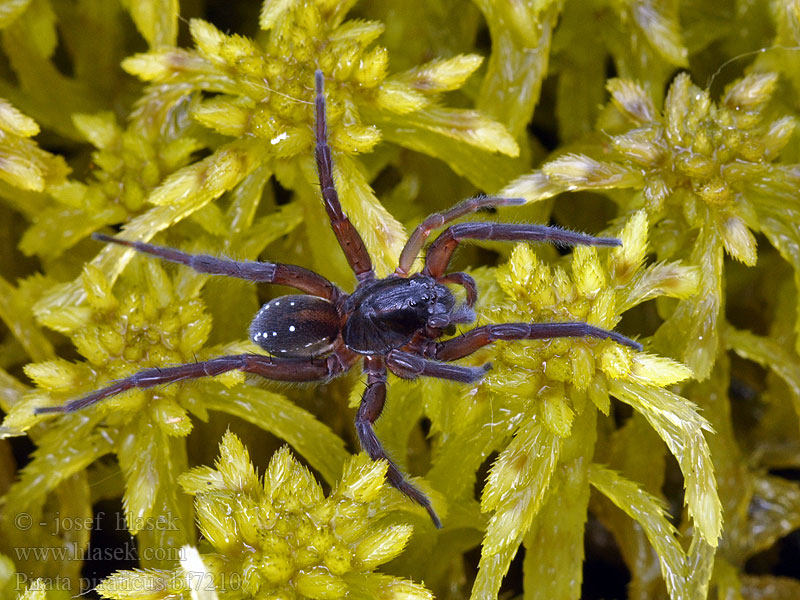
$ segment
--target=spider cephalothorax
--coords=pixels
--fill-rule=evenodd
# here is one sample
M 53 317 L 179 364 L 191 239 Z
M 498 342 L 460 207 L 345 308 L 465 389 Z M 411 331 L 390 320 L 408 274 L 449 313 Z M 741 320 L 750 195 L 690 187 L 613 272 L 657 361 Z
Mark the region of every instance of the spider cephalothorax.
M 487 324 L 445 341 L 436 341 L 445 332 L 453 333 L 453 324 L 474 322 L 473 307 L 478 294 L 474 280 L 464 272 L 446 273 L 450 258 L 461 240 L 546 241 L 567 245 L 620 246 L 617 238 L 600 238 L 541 225 L 467 222 L 449 226 L 430 244 L 422 273 L 409 274 L 413 263 L 431 232 L 479 209 L 524 203 L 523 198 L 473 197 L 446 211 L 429 216 L 415 229 L 404 247 L 395 273 L 378 279 L 360 235 L 343 212 L 334 185 L 331 151 L 328 144 L 322 72 L 316 71 L 315 154 L 323 202 L 333 230 L 359 284 L 349 296 L 322 276 L 299 266 L 277 263 L 233 260 L 205 255 L 191 255 L 175 249 L 98 234 L 95 239 L 122 245 L 208 273 L 294 287 L 305 294 L 282 296 L 263 305 L 250 325 L 250 338 L 268 353 L 221 356 L 205 361 L 141 371 L 63 406 L 37 408 L 37 413 L 72 412 L 120 392 L 239 370 L 280 381 L 325 381 L 340 375 L 362 360 L 367 384 L 356 418 L 356 429 L 364 450 L 374 459 L 388 460 L 387 476 L 392 485 L 425 508 L 438 528 L 442 525 L 428 498 L 405 478 L 385 452 L 373 429 L 385 403 L 387 370 L 405 379 L 428 376 L 468 383 L 478 381 L 491 366 L 469 367 L 449 364 L 495 341 L 568 337 L 607 338 L 639 350 L 641 345 L 619 334 L 579 322 Z M 447 284 L 461 285 L 466 291 L 466 302 L 458 305 Z

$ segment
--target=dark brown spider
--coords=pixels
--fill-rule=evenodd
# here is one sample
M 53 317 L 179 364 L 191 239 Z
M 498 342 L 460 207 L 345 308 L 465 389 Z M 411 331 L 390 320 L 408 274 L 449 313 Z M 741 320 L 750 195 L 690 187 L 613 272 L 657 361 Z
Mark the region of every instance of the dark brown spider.
M 343 212 L 333 183 L 331 150 L 328 144 L 322 72 L 317 70 L 315 111 L 316 161 L 324 205 L 335 234 L 358 282 L 353 294 L 347 294 L 320 275 L 299 266 L 277 263 L 233 260 L 206 255 L 192 255 L 170 248 L 96 234 L 94 239 L 126 246 L 207 273 L 294 287 L 305 294 L 279 297 L 262 306 L 249 328 L 250 338 L 271 355 L 249 354 L 223 356 L 204 361 L 170 367 L 146 369 L 62 406 L 36 408 L 36 413 L 73 412 L 131 388 L 144 388 L 237 370 L 280 381 L 327 381 L 346 372 L 361 359 L 368 382 L 354 423 L 362 446 L 372 459 L 386 459 L 389 464 L 387 476 L 392 485 L 426 509 L 438 529 L 442 525 L 426 495 L 410 483 L 388 457 L 372 427 L 385 407 L 387 369 L 402 378 L 413 379 L 423 375 L 467 383 L 479 381 L 491 366 L 469 367 L 449 364 L 495 341 L 570 337 L 607 338 L 640 351 L 641 345 L 619 334 L 579 322 L 487 324 L 445 341 L 436 340 L 456 323 L 472 323 L 477 292 L 475 281 L 465 272 L 446 273 L 451 256 L 461 240 L 546 241 L 564 245 L 619 246 L 622 242 L 615 238 L 599 238 L 547 226 L 469 222 L 451 225 L 433 241 L 428 249 L 421 273 L 408 273 L 431 231 L 482 208 L 524 203 L 524 199 L 487 197 L 471 198 L 446 211 L 429 216 L 413 232 L 402 251 L 396 272 L 379 280 L 360 235 Z M 466 302 L 459 306 L 445 283 L 460 285 L 466 290 Z

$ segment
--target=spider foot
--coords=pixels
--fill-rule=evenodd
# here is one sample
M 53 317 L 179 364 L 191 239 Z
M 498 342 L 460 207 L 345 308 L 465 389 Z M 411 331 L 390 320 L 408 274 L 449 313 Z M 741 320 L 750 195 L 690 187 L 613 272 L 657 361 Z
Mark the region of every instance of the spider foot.
M 428 513 L 436 529 L 440 529 L 444 526 L 434 509 L 429 499 L 424 493 L 409 482 L 398 468 L 389 460 L 389 468 L 387 471 L 387 478 L 391 485 L 410 499 L 424 508 Z

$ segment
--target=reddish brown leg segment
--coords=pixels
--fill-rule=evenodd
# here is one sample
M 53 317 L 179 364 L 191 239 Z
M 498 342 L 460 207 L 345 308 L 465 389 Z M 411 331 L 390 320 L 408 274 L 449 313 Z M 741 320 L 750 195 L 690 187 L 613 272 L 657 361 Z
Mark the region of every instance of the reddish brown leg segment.
M 614 238 L 601 238 L 549 226 L 517 224 L 469 222 L 454 225 L 445 230 L 429 247 L 426 257 L 426 266 L 422 272 L 437 278 L 442 276 L 447 268 L 451 257 L 459 242 L 466 239 L 504 241 L 523 241 L 548 242 L 564 246 L 583 245 L 606 246 L 621 246 L 621 240 Z
M 243 354 L 218 357 L 205 361 L 171 367 L 146 369 L 111 384 L 84 397 L 56 407 L 40 407 L 34 410 L 36 414 L 51 413 L 74 412 L 110 396 L 135 388 L 147 388 L 179 381 L 219 375 L 230 371 L 237 370 L 258 375 L 272 380 L 289 381 L 305 381 L 326 380 L 336 376 L 342 371 L 342 366 L 336 357 L 329 357 L 326 361 L 306 359 L 278 359 L 263 355 L 249 354 Z
M 384 407 L 386 396 L 386 367 L 381 357 L 375 356 L 367 356 L 364 361 L 364 370 L 367 375 L 367 387 L 363 395 L 355 421 L 355 427 L 363 448 L 373 460 L 386 459 L 389 465 L 387 472 L 387 478 L 392 486 L 425 508 L 437 528 L 442 528 L 442 524 L 426 495 L 410 483 L 406 479 L 394 462 L 388 457 L 381 443 L 376 436 L 373 425 L 379 417 Z
M 162 259 L 188 266 L 198 272 L 233 277 L 255 282 L 273 283 L 293 287 L 309 294 L 334 301 L 339 295 L 338 288 L 326 279 L 312 271 L 298 266 L 288 264 L 252 261 L 239 261 L 202 254 L 190 254 L 175 249 L 137 241 L 130 241 L 113 237 L 104 234 L 94 233 L 93 238 L 100 241 L 126 246 Z
M 489 208 L 506 205 L 518 205 L 526 203 L 524 198 L 508 198 L 488 196 L 479 196 L 465 200 L 444 212 L 432 214 L 417 226 L 407 241 L 401 253 L 396 273 L 402 276 L 407 276 L 416 257 L 422 248 L 432 230 L 439 228 L 456 219 L 484 208 Z
M 460 336 L 441 342 L 432 342 L 423 347 L 423 354 L 429 358 L 445 361 L 452 361 L 469 355 L 481 348 L 496 341 L 505 340 L 546 339 L 564 337 L 592 337 L 602 339 L 609 339 L 637 350 L 642 351 L 642 345 L 618 333 L 593 326 L 583 322 L 552 322 L 550 323 L 511 323 L 488 325 L 478 327 Z
M 333 230 L 346 257 L 359 282 L 375 278 L 371 260 L 361 237 L 358 232 L 343 212 L 334 183 L 331 150 L 327 140 L 327 128 L 324 89 L 324 77 L 321 71 L 317 70 L 315 74 L 316 93 L 315 110 L 315 134 L 316 140 L 315 155 L 323 202 Z
M 463 286 L 467 294 L 466 303 L 467 307 L 472 308 L 477 300 L 477 287 L 473 278 L 469 275 L 463 272 L 453 272 L 438 278 L 438 283 L 451 283 Z
M 466 383 L 472 383 L 480 380 L 491 368 L 491 364 L 486 364 L 479 367 L 468 367 L 452 365 L 444 362 L 439 362 L 425 359 L 415 354 L 393 350 L 387 355 L 386 364 L 393 373 L 402 378 L 409 379 L 415 379 L 421 376 L 432 377 Z

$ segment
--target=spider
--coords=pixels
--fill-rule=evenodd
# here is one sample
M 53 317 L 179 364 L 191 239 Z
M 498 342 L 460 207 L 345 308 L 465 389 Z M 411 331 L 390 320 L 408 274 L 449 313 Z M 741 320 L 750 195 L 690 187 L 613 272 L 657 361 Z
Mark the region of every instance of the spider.
M 641 351 L 641 345 L 615 332 L 578 322 L 514 323 L 484 325 L 443 341 L 438 340 L 444 333 L 453 333 L 454 325 L 473 323 L 477 289 L 474 279 L 464 272 L 446 272 L 453 253 L 462 240 L 543 241 L 564 245 L 620 246 L 620 239 L 596 237 L 543 225 L 464 222 L 448 226 L 429 246 L 421 273 L 410 273 L 414 261 L 432 231 L 483 208 L 524 204 L 524 199 L 479 196 L 465 200 L 446 211 L 429 216 L 413 231 L 402 250 L 395 273 L 379 279 L 360 235 L 343 211 L 334 185 L 331 149 L 328 143 L 323 73 L 315 72 L 315 156 L 322 198 L 332 228 L 358 283 L 350 295 L 320 275 L 301 266 L 279 263 L 235 260 L 200 254 L 189 254 L 176 249 L 95 234 L 97 241 L 119 244 L 206 273 L 293 287 L 305 294 L 281 296 L 262 305 L 249 327 L 250 339 L 268 353 L 229 355 L 177 366 L 146 369 L 61 406 L 36 408 L 36 413 L 73 412 L 131 388 L 145 388 L 238 370 L 270 379 L 293 382 L 327 381 L 348 371 L 361 359 L 367 383 L 354 423 L 362 447 L 373 460 L 384 459 L 388 461 L 387 478 L 395 488 L 426 509 L 437 529 L 443 527 L 428 497 L 408 480 L 388 456 L 373 429 L 386 401 L 387 370 L 406 380 L 426 376 L 466 383 L 478 382 L 492 366 L 469 367 L 450 364 L 495 341 L 572 337 L 591 337 L 611 340 Z M 459 304 L 445 284 L 461 285 L 466 293 L 465 301 Z

